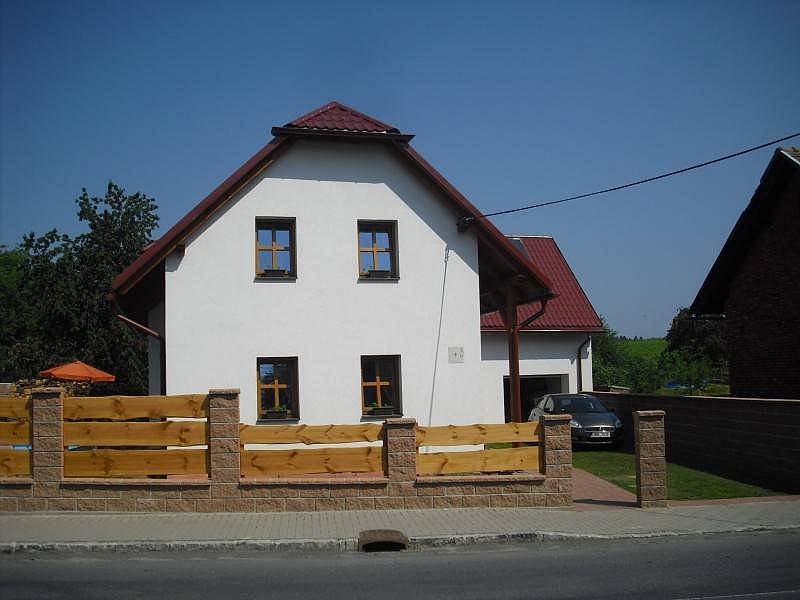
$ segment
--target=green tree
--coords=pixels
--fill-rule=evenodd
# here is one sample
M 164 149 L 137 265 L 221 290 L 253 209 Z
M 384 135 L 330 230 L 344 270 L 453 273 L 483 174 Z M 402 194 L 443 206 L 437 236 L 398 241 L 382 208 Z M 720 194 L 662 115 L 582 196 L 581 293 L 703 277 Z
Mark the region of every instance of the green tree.
M 693 319 L 689 308 L 679 308 L 671 324 L 666 336 L 667 344 L 666 352 L 681 352 L 686 356 L 697 356 L 710 366 L 712 372 L 710 376 L 720 380 L 726 382 L 728 377 L 727 362 L 727 346 L 725 334 L 725 322 L 720 320 L 707 320 Z
M 595 386 L 627 385 L 628 378 L 625 368 L 625 357 L 617 332 L 609 327 L 604 317 L 600 317 L 604 328 L 602 332 L 592 334 L 592 362 L 593 382 Z
M 76 200 L 79 220 L 88 226 L 88 231 L 73 238 L 52 230 L 39 237 L 32 233 L 25 236 L 18 248 L 0 252 L 0 304 L 3 308 L 3 324 L 0 328 L 0 379 L 11 380 L 35 376 L 39 370 L 63 362 L 79 359 L 117 375 L 118 390 L 143 391 L 146 387 L 146 344 L 140 337 L 118 322 L 106 297 L 114 277 L 139 255 L 158 224 L 157 207 L 153 199 L 141 193 L 127 195 L 123 189 L 110 181 L 103 197 L 90 197 L 85 188 Z
M 712 367 L 706 356 L 702 354 L 685 350 L 671 351 L 665 350 L 659 360 L 659 367 L 666 380 L 682 384 L 687 386 L 689 396 L 701 391 L 709 382 L 712 372 Z

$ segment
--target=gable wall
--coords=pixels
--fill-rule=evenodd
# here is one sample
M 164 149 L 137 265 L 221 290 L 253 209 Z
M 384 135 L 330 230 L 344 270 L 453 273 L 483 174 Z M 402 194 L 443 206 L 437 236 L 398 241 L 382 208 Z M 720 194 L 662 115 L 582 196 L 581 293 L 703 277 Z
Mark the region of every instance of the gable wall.
M 725 307 L 729 354 L 731 395 L 745 397 L 778 398 L 800 398 L 800 362 L 797 355 L 797 344 L 800 337 L 800 176 L 796 175 L 784 189 L 766 227 L 752 244 L 737 274 L 731 282 L 727 303 Z
M 360 356 L 370 354 L 401 354 L 403 413 L 426 424 L 431 411 L 435 422 L 456 423 L 502 421 L 502 407 L 478 402 L 480 351 L 477 242 L 474 233 L 457 233 L 454 212 L 399 160 L 392 149 L 381 144 L 298 141 L 222 211 L 189 239 L 183 255 L 174 254 L 166 260 L 165 320 L 167 351 L 167 393 L 188 393 L 215 387 L 240 387 L 242 422 L 256 421 L 256 357 L 298 357 L 300 412 L 303 423 L 352 423 L 361 420 L 360 381 Z M 255 280 L 255 218 L 260 217 L 296 217 L 297 279 L 293 283 Z M 398 220 L 399 282 L 358 282 L 357 219 Z M 464 364 L 447 364 L 448 345 L 464 347 Z

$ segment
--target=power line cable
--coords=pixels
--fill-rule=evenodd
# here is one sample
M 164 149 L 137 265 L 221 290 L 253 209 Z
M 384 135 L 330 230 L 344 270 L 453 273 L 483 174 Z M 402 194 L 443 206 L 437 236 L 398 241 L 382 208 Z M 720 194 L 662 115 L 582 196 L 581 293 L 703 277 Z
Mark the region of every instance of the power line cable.
M 676 170 L 628 183 L 588 193 L 568 197 L 556 200 L 505 210 L 482 214 L 477 218 L 484 218 L 501 215 L 515 213 L 536 208 L 553 205 L 575 200 L 599 195 L 632 187 L 704 167 L 746 154 L 800 136 L 800 131 L 787 136 L 748 148 L 724 156 Z M 476 218 L 470 216 L 461 218 L 460 224 L 467 225 Z

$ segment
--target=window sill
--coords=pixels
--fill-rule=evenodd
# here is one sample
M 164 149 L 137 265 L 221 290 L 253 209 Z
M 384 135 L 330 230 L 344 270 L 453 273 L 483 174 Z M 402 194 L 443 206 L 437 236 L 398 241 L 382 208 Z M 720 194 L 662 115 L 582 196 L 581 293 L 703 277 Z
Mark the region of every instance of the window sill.
M 400 280 L 399 276 L 385 277 L 367 277 L 361 276 L 357 279 L 359 283 L 379 283 L 381 282 L 396 283 Z
M 391 413 L 393 414 L 370 415 L 361 415 L 361 421 L 364 422 L 383 421 L 387 419 L 401 418 L 404 416 L 399 413 Z
M 299 417 L 288 417 L 290 418 L 278 419 L 257 419 L 256 424 L 258 425 L 281 424 L 295 424 L 299 423 Z
M 262 282 L 266 281 L 273 282 L 279 282 L 283 281 L 290 282 L 294 282 L 298 279 L 296 275 L 282 276 L 256 275 L 254 278 L 254 282 Z

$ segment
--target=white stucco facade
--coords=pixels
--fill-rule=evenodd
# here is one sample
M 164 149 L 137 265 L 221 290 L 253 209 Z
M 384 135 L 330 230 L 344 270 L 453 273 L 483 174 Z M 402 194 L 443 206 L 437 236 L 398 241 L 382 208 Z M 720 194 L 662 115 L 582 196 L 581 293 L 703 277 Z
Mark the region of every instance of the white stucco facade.
M 454 211 L 383 145 L 299 141 L 187 240 L 184 254 L 174 253 L 166 259 L 164 329 L 167 346 L 167 394 L 191 393 L 215 387 L 241 388 L 241 418 L 246 424 L 256 422 L 256 362 L 258 357 L 297 357 L 298 365 L 300 421 L 313 424 L 358 422 L 361 418 L 361 355 L 400 355 L 403 414 L 425 422 L 463 423 L 498 419 L 497 413 L 476 397 L 480 374 L 480 346 L 476 234 L 456 232 Z M 296 219 L 297 280 L 291 281 L 262 281 L 255 278 L 254 233 L 256 217 L 290 217 Z M 358 281 L 357 220 L 397 221 L 399 281 Z M 448 346 L 464 347 L 464 363 L 448 364 Z
M 552 379 L 549 383 L 547 392 L 565 392 L 592 391 L 592 374 L 591 341 L 587 341 L 587 334 L 582 332 L 557 332 L 521 332 L 519 348 L 520 359 L 519 366 L 521 378 L 532 377 Z M 481 336 L 482 343 L 481 382 L 481 395 L 489 402 L 502 407 L 504 399 L 503 381 L 509 374 L 507 335 L 503 332 L 490 332 L 484 331 Z M 578 356 L 579 350 L 581 363 L 580 374 L 581 383 L 578 382 Z M 523 397 L 524 401 L 530 399 Z
M 503 422 L 503 378 L 508 372 L 505 334 L 480 332 L 478 264 L 478 245 L 475 231 L 457 232 L 454 208 L 385 144 L 298 140 L 187 239 L 183 251 L 170 254 L 164 262 L 164 300 L 148 312 L 148 324 L 166 339 L 166 393 L 195 393 L 212 388 L 240 388 L 242 423 L 257 422 L 257 358 L 297 358 L 299 422 L 310 424 L 361 422 L 361 357 L 367 355 L 399 355 L 403 415 L 429 425 Z M 581 333 L 521 334 L 521 375 L 559 375 L 571 391 L 577 389 L 575 360 L 578 347 L 587 337 Z M 261 280 L 255 274 L 255 224 L 257 218 L 290 218 L 295 220 L 296 280 Z M 359 220 L 396 221 L 398 280 L 359 280 L 357 224 Z M 160 392 L 158 342 L 150 341 L 150 392 Z M 583 349 L 583 389 L 591 388 L 591 349 Z M 452 347 L 463 349 L 463 362 L 450 362 L 447 351 Z

